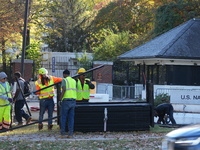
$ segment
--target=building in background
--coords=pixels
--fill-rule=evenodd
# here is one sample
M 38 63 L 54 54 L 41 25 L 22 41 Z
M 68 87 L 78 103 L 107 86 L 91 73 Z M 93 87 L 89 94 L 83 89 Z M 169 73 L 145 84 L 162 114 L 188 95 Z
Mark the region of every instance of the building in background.
M 80 58 L 84 56 L 85 54 L 86 53 L 81 53 L 63 52 L 44 52 L 43 57 L 44 60 L 46 60 L 42 62 L 42 67 L 46 68 L 48 70 L 49 74 L 58 77 L 62 77 L 63 73 L 63 70 L 67 69 L 71 71 L 71 76 L 75 75 L 80 66 L 79 62 L 78 62 L 77 58 Z M 92 53 L 87 53 L 87 58 L 92 60 Z

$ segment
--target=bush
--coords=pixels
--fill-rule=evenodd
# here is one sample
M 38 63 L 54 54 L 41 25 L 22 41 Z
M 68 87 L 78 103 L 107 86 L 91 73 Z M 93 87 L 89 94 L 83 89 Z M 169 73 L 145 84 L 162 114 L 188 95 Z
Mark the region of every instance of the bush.
M 155 107 L 159 105 L 159 104 L 166 103 L 170 103 L 170 96 L 166 93 L 161 93 L 157 95 L 154 100 L 154 105 Z

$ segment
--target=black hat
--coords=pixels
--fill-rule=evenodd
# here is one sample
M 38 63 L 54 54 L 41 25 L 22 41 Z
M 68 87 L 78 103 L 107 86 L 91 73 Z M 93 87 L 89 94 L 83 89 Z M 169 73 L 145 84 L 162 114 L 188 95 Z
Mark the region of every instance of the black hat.
M 63 71 L 63 75 L 64 74 L 70 75 L 70 71 L 67 69 Z

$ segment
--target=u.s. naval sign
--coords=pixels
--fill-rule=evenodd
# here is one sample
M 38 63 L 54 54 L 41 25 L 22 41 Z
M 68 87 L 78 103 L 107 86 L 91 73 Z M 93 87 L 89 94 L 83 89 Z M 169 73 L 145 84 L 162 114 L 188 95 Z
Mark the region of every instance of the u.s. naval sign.
M 200 104 L 200 90 L 185 90 L 187 89 L 183 90 L 184 89 L 180 90 L 176 89 L 178 90 L 171 90 L 170 93 L 170 101 L 171 103 L 184 104 Z

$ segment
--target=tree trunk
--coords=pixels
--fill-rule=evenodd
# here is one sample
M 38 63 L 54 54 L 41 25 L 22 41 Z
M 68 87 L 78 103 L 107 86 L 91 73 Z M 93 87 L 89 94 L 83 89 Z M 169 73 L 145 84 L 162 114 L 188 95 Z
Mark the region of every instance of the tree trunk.
M 1 44 L 2 57 L 3 67 L 3 71 L 6 72 L 6 53 L 5 46 L 6 40 L 2 39 Z

